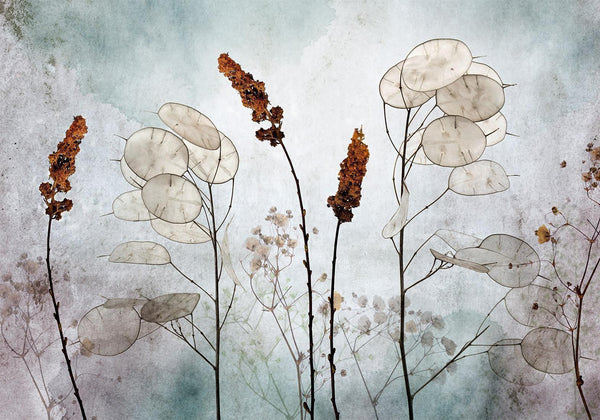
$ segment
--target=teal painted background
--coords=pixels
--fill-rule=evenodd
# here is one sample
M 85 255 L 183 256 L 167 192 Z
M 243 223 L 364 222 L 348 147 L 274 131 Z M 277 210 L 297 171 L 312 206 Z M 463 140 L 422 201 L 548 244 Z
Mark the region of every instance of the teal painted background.
M 340 246 L 339 292 L 350 300 L 351 293 L 388 296 L 398 293 L 394 252 L 379 234 L 395 208 L 390 179 L 392 160 L 383 125 L 378 85 L 381 75 L 419 43 L 438 36 L 460 39 L 497 70 L 505 82 L 517 84 L 506 91 L 505 113 L 513 137 L 492 148 L 486 156 L 501 161 L 512 178 L 509 192 L 478 199 L 451 197 L 425 216 L 410 245 L 431 234 L 429 227 L 454 229 L 484 237 L 497 231 L 521 237 L 538 247 L 534 233 L 553 204 L 583 220 L 591 213 L 580 187 L 581 162 L 585 146 L 599 130 L 600 7 L 596 1 L 279 1 L 76 1 L 4 0 L 0 2 L 0 133 L 2 140 L 0 176 L 2 231 L 1 274 L 20 275 L 16 263 L 24 251 L 31 259 L 44 254 L 44 216 L 37 186 L 46 178 L 47 158 L 75 114 L 85 115 L 90 130 L 81 148 L 71 194 L 76 206 L 54 231 L 56 269 L 69 273 L 70 280 L 62 284 L 64 318 L 75 321 L 105 297 L 152 295 L 188 289 L 166 268 L 112 266 L 98 255 L 107 255 L 116 244 L 128 240 L 154 239 L 146 228 L 101 215 L 109 214 L 113 198 L 129 189 L 113 160 L 121 157 L 124 138 L 144 125 L 161 125 L 155 113 L 164 101 L 187 103 L 208 115 L 236 144 L 240 157 L 230 238 L 234 259 L 244 257 L 244 240 L 272 206 L 295 209 L 294 188 L 285 163 L 252 136 L 256 128 L 217 66 L 217 56 L 225 51 L 266 84 L 272 102 L 285 108 L 285 135 L 305 186 L 310 225 L 320 230 L 313 243 L 315 273 L 330 271 L 330 245 L 335 224 L 324 200 L 336 190 L 338 166 L 353 128 L 362 125 L 372 152 L 360 207 Z M 125 353 L 111 358 L 94 356 L 80 360 L 82 392 L 91 413 L 99 419 L 214 418 L 212 375 L 191 352 L 172 337 L 158 333 L 138 342 Z M 433 384 L 415 402 L 420 418 L 566 418 L 578 402 L 570 375 L 549 377 L 540 385 L 526 389 L 503 382 L 490 371 L 486 357 L 467 359 L 444 384 Z M 440 311 L 458 343 L 465 325 L 476 325 L 503 293 L 499 287 L 472 274 L 455 271 L 411 299 L 415 308 Z M 280 418 L 243 384 L 237 366 L 240 352 L 250 352 L 246 337 L 234 329 L 225 335 L 224 418 Z M 12 419 L 46 418 L 31 383 L 7 349 L 1 346 L 0 418 Z M 339 381 L 340 401 L 347 418 L 371 418 L 371 412 L 360 381 L 348 363 L 349 376 Z M 210 251 L 172 247 L 182 264 L 200 275 L 210 275 Z M 381 418 L 404 418 L 399 386 L 393 386 L 380 402 Z M 410 193 L 423 195 L 422 205 L 446 183 L 443 176 L 423 174 Z M 296 385 L 285 352 L 270 369 L 288 391 Z M 590 364 L 588 388 L 596 413 L 600 404 L 600 365 Z M 600 319 L 592 311 L 588 318 L 590 349 L 598 355 Z M 327 385 L 318 395 L 319 418 L 329 418 Z M 494 337 L 511 328 L 507 315 L 494 320 Z M 52 377 L 60 377 L 59 358 L 48 362 Z M 301 286 L 301 264 L 288 275 Z M 376 382 L 381 367 L 374 363 L 367 374 Z M 558 168 L 563 158 L 569 163 L 565 171 Z M 391 354 L 375 354 L 385 362 Z M 590 304 L 598 303 L 598 290 Z

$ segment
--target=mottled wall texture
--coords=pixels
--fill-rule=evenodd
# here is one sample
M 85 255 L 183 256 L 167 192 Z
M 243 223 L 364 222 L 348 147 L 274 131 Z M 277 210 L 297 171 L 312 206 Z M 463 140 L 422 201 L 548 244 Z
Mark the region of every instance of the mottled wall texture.
M 342 224 L 337 251 L 335 343 L 337 405 L 343 419 L 409 418 L 398 342 L 400 319 L 398 243 L 382 237 L 382 231 L 398 207 L 400 165 L 390 139 L 398 146 L 404 137 L 406 111 L 383 106 L 378 86 L 383 75 L 418 45 L 436 37 L 462 40 L 475 59 L 489 65 L 501 76 L 508 135 L 502 142 L 486 148 L 481 159 L 499 162 L 511 182 L 508 190 L 483 196 L 464 196 L 450 191 L 403 229 L 403 264 L 426 241 L 407 274 L 408 285 L 443 263 L 429 252 L 430 248 L 447 255 L 444 268 L 406 293 L 404 331 L 413 394 L 423 384 L 413 400 L 415 419 L 547 419 L 588 418 L 577 384 L 573 358 L 575 350 L 589 412 L 600 418 L 600 274 L 594 271 L 600 254 L 595 233 L 600 216 L 600 197 L 597 193 L 600 121 L 600 7 L 598 1 L 388 0 L 119 1 L 0 0 L 0 192 L 0 276 L 0 306 L 3 338 L 0 343 L 0 419 L 81 418 L 67 373 L 47 288 L 45 203 L 37 187 L 48 179 L 48 158 L 77 114 L 88 124 L 68 193 L 74 207 L 52 226 L 52 273 L 67 345 L 88 419 L 215 419 L 215 371 L 192 347 L 197 345 L 212 363 L 216 354 L 199 334 L 215 344 L 214 302 L 177 271 L 185 273 L 210 294 L 215 293 L 215 253 L 226 258 L 220 271 L 221 318 L 227 313 L 220 340 L 221 418 L 306 418 L 297 386 L 309 393 L 306 275 L 296 187 L 283 151 L 255 138 L 256 123 L 218 67 L 217 58 L 225 52 L 265 84 L 271 105 L 282 107 L 286 146 L 302 186 L 314 286 L 316 394 L 315 419 L 333 418 L 328 355 L 328 305 L 336 218 L 326 201 L 338 188 L 338 172 L 355 128 L 361 128 L 370 153 L 360 204 L 351 222 Z M 113 216 L 113 200 L 134 188 L 123 179 L 119 164 L 128 137 L 143 127 L 168 128 L 158 110 L 167 102 L 186 104 L 205 114 L 235 145 L 239 159 L 235 180 L 204 189 L 200 200 L 222 220 L 232 206 L 215 242 L 193 245 L 174 242 L 157 234 L 148 221 L 129 222 Z M 406 182 L 410 193 L 409 218 L 436 199 L 448 186 L 449 167 L 414 165 Z M 173 265 L 118 264 L 107 258 L 119 244 L 129 241 L 153 241 L 167 248 Z M 87 312 L 113 298 L 138 298 L 108 303 L 120 308 L 104 343 L 78 339 Z M 201 293 L 192 315 L 177 319 L 139 309 L 149 299 L 169 293 Z M 502 245 L 488 245 L 504 257 L 489 264 L 464 252 L 492 234 L 504 234 Z M 127 316 L 158 319 L 160 323 L 143 322 L 124 352 L 118 347 L 131 338 Z M 451 238 L 432 235 L 439 229 L 470 234 Z M 280 287 L 279 304 L 270 306 L 275 282 Z M 168 190 L 159 188 L 152 197 L 161 205 Z M 187 333 L 187 345 L 177 334 L 178 323 Z M 431 107 L 427 104 L 414 117 L 423 119 Z M 192 339 L 189 319 L 199 326 Z M 505 346 L 489 347 L 503 338 Z

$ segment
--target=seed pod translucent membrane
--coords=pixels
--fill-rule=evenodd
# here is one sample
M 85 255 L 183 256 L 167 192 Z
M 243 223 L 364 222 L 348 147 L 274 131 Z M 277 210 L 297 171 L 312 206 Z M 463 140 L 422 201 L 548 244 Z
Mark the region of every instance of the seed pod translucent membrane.
M 193 183 L 179 176 L 172 174 L 161 174 L 150 179 L 144 186 L 142 190 L 142 198 L 145 205 L 152 214 L 165 221 L 172 223 L 187 223 L 192 221 L 199 215 L 202 208 L 202 200 L 200 192 Z
M 466 234 L 459 232 L 443 229 L 441 229 L 437 231 L 436 230 L 435 235 L 439 237 L 455 251 L 465 248 L 475 247 L 479 246 L 482 241 L 482 239 Z
M 137 188 L 142 188 L 146 181 L 137 175 L 129 167 L 124 157 L 120 158 L 120 168 L 123 176 L 126 181 L 131 185 Z
M 404 60 L 389 69 L 384 75 L 380 82 L 379 89 L 380 95 L 385 103 L 393 107 L 401 109 L 406 109 L 416 107 L 425 103 L 435 95 L 435 91 L 421 92 L 415 91 L 407 88 L 402 80 L 402 69 Z
M 421 146 L 423 134 L 426 129 L 422 128 L 411 135 L 408 140 L 406 144 L 406 151 L 407 159 L 413 159 L 414 164 L 425 165 L 432 165 L 433 163 L 427 157 L 422 147 Z M 399 154 L 403 157 L 403 146 L 401 145 L 399 150 Z
M 161 120 L 175 132 L 191 143 L 197 146 L 212 150 L 219 148 L 220 144 L 220 137 L 215 126 L 209 118 L 200 112 L 188 106 L 177 103 L 166 103 L 159 109 L 158 114 Z
M 486 266 L 489 270 L 487 274 L 495 281 L 503 286 L 515 288 L 524 287 L 532 283 L 537 277 L 539 273 L 540 263 L 539 257 L 533 248 L 523 241 L 518 238 L 509 235 L 499 234 L 489 235 L 477 248 L 468 248 L 457 251 L 455 257 L 461 259 L 468 260 Z
M 219 184 L 224 183 L 234 178 L 239 166 L 239 157 L 236 149 L 232 141 L 222 133 L 220 131 L 221 146 L 214 150 L 205 149 L 188 143 L 189 153 L 189 167 L 195 175 L 202 180 L 209 183 Z
M 500 142 L 505 138 L 507 131 L 507 120 L 501 112 L 499 112 L 494 115 L 486 120 L 481 121 L 475 123 L 480 127 L 484 133 L 486 137 L 486 142 L 488 147 L 496 144 Z
M 557 323 L 557 317 L 562 316 L 561 307 L 562 299 L 559 293 L 550 288 L 532 284 L 522 288 L 513 288 L 507 295 L 505 299 L 505 305 L 509 314 L 518 322 L 523 325 L 534 327 L 547 326 L 552 326 Z
M 404 84 L 410 89 L 416 91 L 430 91 L 439 89 L 453 82 L 462 76 L 468 69 L 472 61 L 472 55 L 468 47 L 461 41 L 454 39 L 432 39 L 421 44 L 416 47 L 409 53 L 404 62 L 402 73 Z
M 140 305 L 144 304 L 148 299 L 126 298 L 112 298 L 105 301 L 102 306 L 108 309 L 123 308 L 127 307 L 128 308 L 133 308 Z
M 397 234 L 403 228 L 407 221 L 409 202 L 409 197 L 410 195 L 406 185 L 403 185 L 402 195 L 401 195 L 399 207 L 390 220 L 384 227 L 382 232 L 382 236 L 387 239 L 391 238 Z
M 521 339 L 504 339 L 495 343 L 488 351 L 488 358 L 492 371 L 505 380 L 512 383 L 523 386 L 531 386 L 541 383 L 545 377 L 545 373 L 538 370 L 529 365 L 523 357 L 521 349 Z
M 133 221 L 147 221 L 157 218 L 149 212 L 142 199 L 142 190 L 136 189 L 119 195 L 113 202 L 112 207 L 114 216 L 122 220 Z
M 171 261 L 170 255 L 166 249 L 162 245 L 148 241 L 130 241 L 119 245 L 113 250 L 109 257 L 109 262 L 118 263 L 144 264 L 151 265 L 160 265 L 169 264 Z
M 481 121 L 489 118 L 501 110 L 505 100 L 503 87 L 499 83 L 488 77 L 480 75 L 465 75 L 449 85 L 438 90 L 436 94 L 436 102 L 439 108 L 448 115 L 458 115 L 466 118 L 474 122 Z
M 571 335 L 564 331 L 554 328 L 541 327 L 531 331 L 523 338 L 521 346 L 522 354 L 527 363 L 539 371 L 551 374 L 562 374 L 571 371 L 574 367 L 572 348 Z
M 145 180 L 147 180 L 159 174 L 168 173 L 182 175 L 187 170 L 188 164 L 188 151 L 182 140 L 170 132 L 159 128 L 148 127 L 137 131 L 129 137 L 125 145 L 124 158 L 130 169 L 138 176 Z
M 510 186 L 510 182 L 504 170 L 498 163 L 488 160 L 479 160 L 464 166 L 458 167 L 453 170 L 449 176 L 448 185 L 451 190 L 458 194 L 469 196 L 485 195 L 499 192 L 507 190 Z
M 502 86 L 503 82 L 497 72 L 489 66 L 483 63 L 476 62 L 472 62 L 469 68 L 466 73 L 468 75 L 480 75 L 488 77 L 492 79 Z
M 158 323 L 162 323 L 170 321 L 190 315 L 195 308 L 201 296 L 196 293 L 174 293 L 165 295 L 159 296 L 146 302 L 142 308 L 140 313 L 142 319 L 148 322 Z
M 422 143 L 424 152 L 428 159 L 435 164 L 448 167 L 454 167 L 466 165 L 477 160 L 484 152 L 486 145 L 486 140 L 483 131 L 474 123 L 468 119 L 460 116 L 444 116 L 433 121 L 427 126 L 423 134 Z
M 127 350 L 137 340 L 140 328 L 140 318 L 137 312 L 132 306 L 106 307 L 101 305 L 92 309 L 83 316 L 78 325 L 78 335 L 81 345 L 87 350 L 97 355 L 112 356 L 119 354 Z
M 435 258 L 448 263 L 465 268 L 469 269 L 476 272 L 482 273 L 486 273 L 489 271 L 488 268 L 478 263 L 446 255 L 432 249 L 429 250 Z
M 223 260 L 223 264 L 224 268 L 228 275 L 235 284 L 241 286 L 241 283 L 238 278 L 233 267 L 232 259 L 229 244 L 229 228 L 231 221 L 226 225 L 220 245 Z
M 157 218 L 151 221 L 151 226 L 157 233 L 166 238 L 176 242 L 188 244 L 195 244 L 207 242 L 211 240 L 211 237 L 208 228 L 193 221 L 188 223 L 178 224 L 167 222 Z

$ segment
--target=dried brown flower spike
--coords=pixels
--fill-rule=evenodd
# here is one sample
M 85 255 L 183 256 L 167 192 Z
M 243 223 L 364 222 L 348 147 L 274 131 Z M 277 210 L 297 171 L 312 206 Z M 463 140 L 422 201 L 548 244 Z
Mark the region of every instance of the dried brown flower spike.
M 256 131 L 256 137 L 261 141 L 268 140 L 273 147 L 277 146 L 285 136 L 281 128 L 281 121 L 283 117 L 283 109 L 278 106 L 272 107 L 268 109 L 269 102 L 264 83 L 260 81 L 254 80 L 253 75 L 244 71 L 239 64 L 230 58 L 228 54 L 224 53 L 218 57 L 218 69 L 222 73 L 231 81 L 232 87 L 239 92 L 244 106 L 253 110 L 252 116 L 252 120 L 258 123 L 266 121 L 271 122 L 271 127 L 267 128 L 261 128 Z
M 366 167 L 369 157 L 368 146 L 363 142 L 364 137 L 362 129 L 355 129 L 348 150 L 347 156 L 340 165 L 341 169 L 339 173 L 339 183 L 338 190 L 335 196 L 330 196 L 327 201 L 329 206 L 333 209 L 335 216 L 342 222 L 351 222 L 353 217 L 352 208 L 359 207 L 361 196 L 361 186 L 363 178 L 366 173 Z
M 40 184 L 39 189 L 47 205 L 46 213 L 49 217 L 46 241 L 46 264 L 48 275 L 48 291 L 51 297 L 55 319 L 60 337 L 60 341 L 69 376 L 73 387 L 73 391 L 79 405 L 83 420 L 87 419 L 83 404 L 76 381 L 76 376 L 73 371 L 67 349 L 68 340 L 63 332 L 59 309 L 60 304 L 57 299 L 53 283 L 50 256 L 51 232 L 52 220 L 61 220 L 62 212 L 71 210 L 74 202 L 65 198 L 58 202 L 55 197 L 57 193 L 66 193 L 72 188 L 68 179 L 75 171 L 75 158 L 80 149 L 79 145 L 87 131 L 86 120 L 81 116 L 76 116 L 66 133 L 65 137 L 57 146 L 57 150 L 49 155 L 49 173 L 52 183 L 44 182 Z
M 49 172 L 53 183 L 45 182 L 40 184 L 39 189 L 47 204 L 46 213 L 56 220 L 60 220 L 62 212 L 71 210 L 73 204 L 71 200 L 65 198 L 59 202 L 55 198 L 56 193 L 66 193 L 72 188 L 68 179 L 75 171 L 75 158 L 80 149 L 79 145 L 87 131 L 86 120 L 81 116 L 76 116 L 66 133 L 65 138 L 57 146 L 57 150 L 48 157 L 50 165 Z

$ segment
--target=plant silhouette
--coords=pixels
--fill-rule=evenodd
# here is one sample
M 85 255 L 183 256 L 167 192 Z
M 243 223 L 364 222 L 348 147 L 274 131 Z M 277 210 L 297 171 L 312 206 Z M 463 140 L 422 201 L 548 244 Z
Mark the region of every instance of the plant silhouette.
M 460 195 L 475 196 L 499 193 L 509 188 L 509 179 L 501 165 L 491 160 L 480 159 L 487 148 L 503 140 L 506 134 L 506 120 L 500 111 L 504 105 L 506 85 L 492 68 L 474 60 L 470 50 L 463 42 L 455 39 L 432 39 L 413 48 L 404 59 L 393 66 L 382 77 L 379 88 L 383 104 L 383 115 L 388 138 L 396 153 L 392 178 L 398 209 L 383 229 L 382 236 L 390 240 L 398 255 L 399 277 L 399 292 L 398 331 L 393 333 L 398 342 L 398 351 L 409 418 L 414 419 L 414 399 L 426 386 L 441 375 L 457 361 L 467 355 L 466 351 L 486 332 L 486 316 L 472 338 L 459 347 L 448 337 L 436 338 L 428 326 L 436 327 L 431 312 L 421 312 L 416 321 L 407 311 L 408 293 L 416 293 L 415 288 L 441 271 L 454 265 L 487 274 L 498 283 L 508 287 L 520 287 L 537 276 L 539 261 L 534 251 L 519 239 L 505 235 L 493 235 L 483 240 L 448 230 L 439 230 L 429 237 L 412 254 L 405 248 L 408 229 L 418 216 L 438 202 L 450 191 Z M 409 176 L 415 165 L 434 165 L 451 168 L 447 186 L 433 201 L 409 217 L 410 191 Z M 435 369 L 426 367 L 429 377 L 416 386 L 411 379 L 415 373 L 414 367 L 409 366 L 409 356 L 416 343 L 425 348 L 424 356 L 416 362 L 420 368 L 434 346 L 439 346 L 451 359 Z M 433 238 L 441 239 L 454 250 L 452 254 L 446 254 L 430 249 L 434 258 L 430 270 L 424 275 L 411 273 L 409 269 L 415 258 Z M 394 140 L 388 125 L 388 107 L 405 111 L 404 128 L 399 140 Z M 370 318 L 362 318 L 362 333 L 370 331 Z M 376 415 L 376 398 L 370 398 Z M 396 365 L 389 377 L 394 378 Z
M 51 266 L 51 235 L 52 221 L 61 219 L 63 213 L 71 210 L 73 205 L 72 200 L 64 198 L 58 202 L 57 195 L 67 193 L 71 188 L 69 177 L 75 173 L 75 159 L 80 150 L 79 145 L 87 132 L 86 120 L 81 116 L 76 116 L 66 133 L 65 137 L 57 146 L 57 150 L 48 156 L 50 165 L 49 171 L 52 182 L 44 182 L 40 184 L 39 189 L 45 201 L 48 218 L 48 224 L 46 240 L 46 263 L 50 295 L 54 311 L 53 315 L 57 325 L 64 358 L 66 362 L 68 372 L 83 420 L 87 418 L 71 363 L 67 348 L 68 340 L 63 331 L 59 310 L 59 303 L 55 292 Z
M 223 267 L 229 273 L 230 260 L 226 242 L 218 239 L 232 207 L 235 175 L 239 164 L 239 157 L 233 142 L 215 127 L 208 117 L 191 107 L 176 103 L 166 103 L 158 110 L 158 116 L 174 132 L 154 127 L 146 127 L 135 132 L 127 139 L 120 165 L 125 180 L 136 188 L 118 196 L 113 203 L 113 214 L 119 219 L 136 222 L 147 222 L 157 234 L 172 241 L 188 245 L 210 243 L 212 248 L 214 275 L 212 292 L 208 281 L 198 280 L 185 273 L 173 263 L 170 253 L 164 246 L 152 241 L 131 241 L 120 244 L 109 254 L 109 262 L 116 263 L 159 265 L 169 265 L 198 289 L 198 293 L 171 293 L 151 298 L 113 298 L 90 310 L 80 321 L 78 331 L 81 345 L 93 354 L 114 356 L 127 350 L 139 339 L 158 328 L 162 328 L 180 339 L 213 370 L 215 381 L 215 411 L 217 420 L 221 418 L 221 336 L 234 299 L 237 287 L 237 277 L 232 277 L 234 288 L 227 302 L 222 300 L 224 285 L 222 281 Z M 194 319 L 194 312 L 202 295 L 211 302 L 213 313 L 213 326 L 202 324 Z M 214 190 L 218 185 L 230 183 L 229 203 L 224 215 L 217 215 Z

